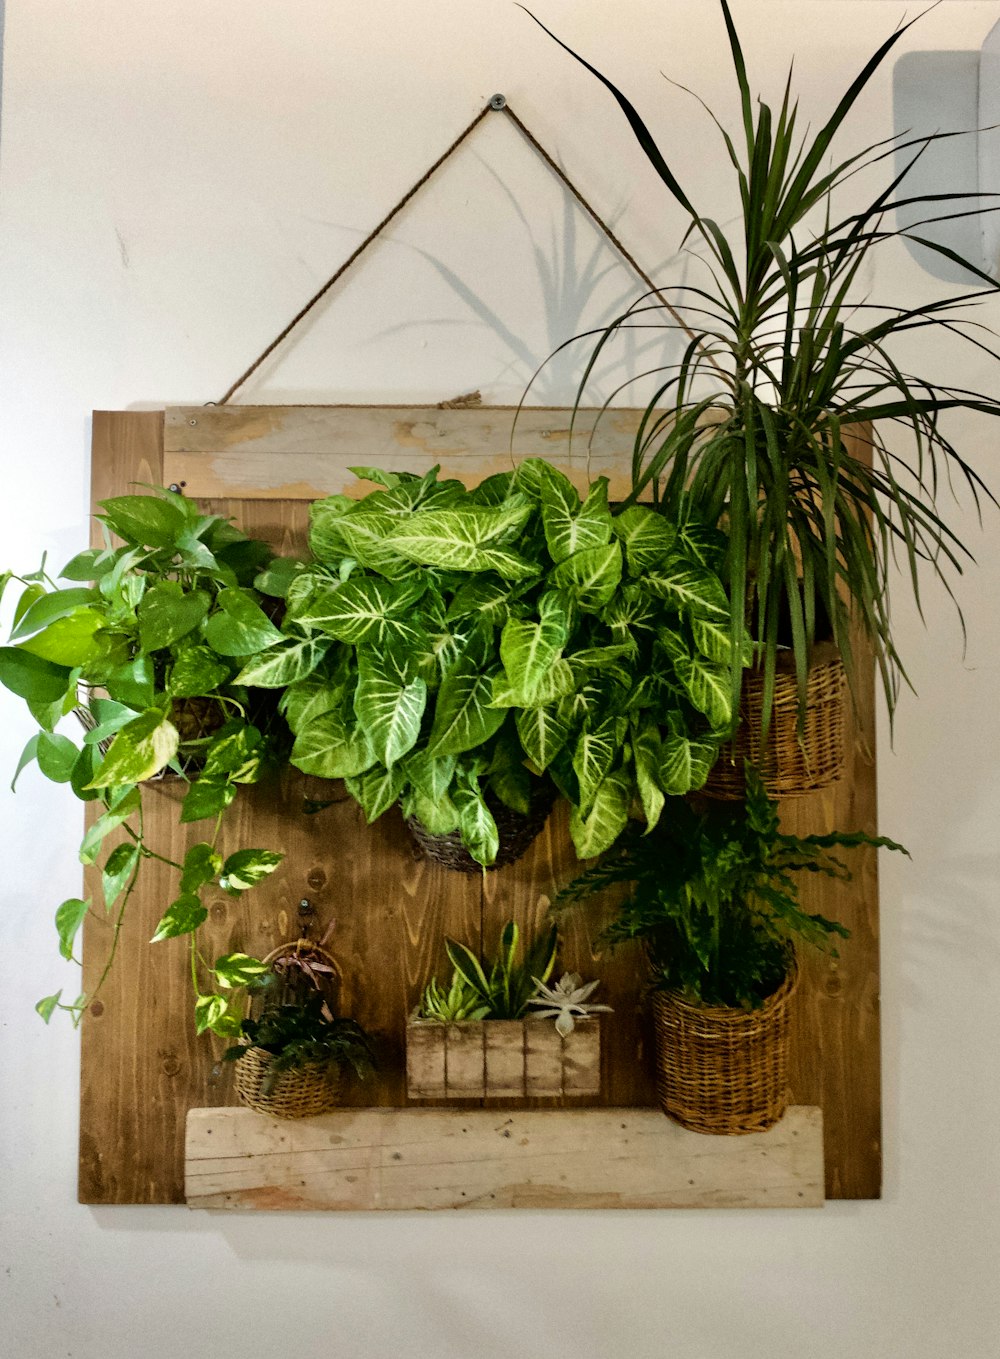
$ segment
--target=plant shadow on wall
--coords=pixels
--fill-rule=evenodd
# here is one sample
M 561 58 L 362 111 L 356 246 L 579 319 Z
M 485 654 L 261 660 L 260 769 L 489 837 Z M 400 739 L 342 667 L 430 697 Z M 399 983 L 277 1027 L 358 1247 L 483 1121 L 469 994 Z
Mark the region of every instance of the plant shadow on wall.
M 634 284 L 617 285 L 613 276 L 632 272 L 607 240 L 597 234 L 590 247 L 580 239 L 581 212 L 566 191 L 560 190 L 561 213 L 549 223 L 547 240 L 499 173 L 480 156 L 471 157 L 496 189 L 524 236 L 524 259 L 534 267 L 534 281 L 519 275 L 519 291 L 542 300 L 544 332 L 534 339 L 515 315 L 508 286 L 491 303 L 476 278 L 470 279 L 437 255 L 397 237 L 387 236 L 382 243 L 415 256 L 430 267 L 468 314 L 428 316 L 398 322 L 372 332 L 366 342 L 369 347 L 401 335 L 468 331 L 498 340 L 510 356 L 487 381 L 493 388 L 508 384 L 514 397 L 522 392 L 525 383 L 536 374 L 535 393 L 541 405 L 561 405 L 571 399 L 579 380 L 580 358 L 570 350 L 562 350 L 540 370 L 540 357 L 557 348 L 565 336 L 582 332 L 581 343 L 619 314 L 634 292 Z M 680 357 L 684 341 L 656 325 L 641 332 L 637 326 L 624 333 L 622 350 L 592 377 L 599 391 L 617 388 L 622 370 L 637 373 L 644 365 L 651 374 Z M 310 328 L 293 332 L 261 369 L 258 386 L 266 384 L 300 344 L 308 343 Z M 687 253 L 655 263 L 654 272 L 687 270 L 691 259 Z M 315 326 L 338 301 L 334 293 L 316 307 Z M 496 241 L 507 240 L 507 230 L 501 223 L 496 232 Z M 500 251 L 490 245 L 487 252 L 501 265 Z M 609 219 L 614 230 L 618 210 Z M 493 358 L 484 346 L 484 358 Z
M 802 131 L 790 79 L 776 111 L 753 95 L 729 5 L 720 0 L 740 98 L 742 124 L 732 135 L 705 109 L 721 138 L 742 209 L 736 230 L 725 230 L 688 197 L 634 106 L 598 70 L 549 34 L 611 92 L 662 185 L 688 216 L 687 240 L 700 242 L 708 260 L 703 284 L 663 288 L 694 335 L 679 364 L 666 366 L 635 441 L 632 500 L 646 490 L 670 518 L 690 507 L 709 522 L 724 521 L 729 535 L 724 574 L 730 597 L 729 632 L 736 655 L 750 634 L 763 680 L 762 726 L 769 726 L 781 653 L 791 657 L 803 726 L 812 650 L 825 622 L 855 692 L 865 679 L 856 672 L 854 628 L 874 654 L 891 720 L 905 671 L 892 635 L 888 585 L 897 563 L 920 605 L 922 574 L 938 579 L 948 591 L 972 555 L 942 517 L 940 499 L 953 480 L 969 491 L 977 509 L 994 497 L 951 440 L 951 414 L 1000 415 L 996 397 L 905 372 L 897 355 L 912 334 L 942 342 L 961 341 L 994 360 L 993 333 L 968 313 L 998 291 L 996 282 L 967 261 L 959 261 L 982 286 L 907 308 L 857 297 L 866 270 L 889 242 L 914 241 L 954 262 L 955 252 L 920 235 L 920 226 L 892 227 L 892 211 L 922 205 L 922 223 L 998 209 L 971 193 L 908 194 L 906 176 L 928 148 L 958 134 L 889 138 L 841 161 L 829 156 L 834 139 L 862 92 L 914 21 L 883 41 L 819 130 Z M 581 405 L 590 374 L 610 343 L 635 324 L 678 324 L 662 317 L 662 301 L 647 294 L 600 334 L 576 398 Z M 842 208 L 845 188 L 859 173 L 885 171 L 884 188 L 862 207 Z M 870 458 L 858 454 L 845 432 L 869 442 Z M 891 168 L 900 152 L 909 153 L 903 173 Z

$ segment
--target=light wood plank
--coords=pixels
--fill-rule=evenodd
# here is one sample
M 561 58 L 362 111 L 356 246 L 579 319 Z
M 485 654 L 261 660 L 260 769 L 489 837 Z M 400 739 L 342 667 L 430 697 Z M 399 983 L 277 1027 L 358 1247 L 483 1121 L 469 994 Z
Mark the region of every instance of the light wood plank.
M 617 1109 L 538 1111 L 345 1110 L 310 1120 L 281 1122 L 244 1109 L 191 1109 L 187 1120 L 186 1199 L 192 1208 L 379 1210 L 517 1208 L 819 1207 L 823 1202 L 822 1112 L 816 1107 L 793 1106 L 777 1126 L 765 1133 L 739 1137 L 709 1137 L 686 1131 L 655 1110 Z
M 373 488 L 350 473 L 349 467 L 362 464 L 390 470 L 421 473 L 440 463 L 443 476 L 456 477 L 471 486 L 530 457 L 542 457 L 562 469 L 581 491 L 597 476 L 608 476 L 612 501 L 623 499 L 631 490 L 631 451 L 643 411 L 630 409 L 598 410 L 580 409 L 570 430 L 572 412 L 569 408 L 529 407 L 522 409 L 515 424 L 515 407 L 486 407 L 463 409 L 382 406 L 280 407 L 225 406 L 169 408 L 165 414 L 164 477 L 195 497 L 238 497 L 244 500 L 310 500 L 339 492 L 359 499 Z

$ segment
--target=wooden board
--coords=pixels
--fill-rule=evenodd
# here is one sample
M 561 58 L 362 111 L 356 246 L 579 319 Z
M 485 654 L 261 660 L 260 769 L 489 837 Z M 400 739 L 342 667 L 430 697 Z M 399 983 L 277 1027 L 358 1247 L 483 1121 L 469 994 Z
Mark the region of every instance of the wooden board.
M 220 892 L 211 901 L 205 951 L 213 956 L 238 948 L 261 955 L 297 934 L 296 907 L 303 896 L 316 908 L 316 936 L 333 924 L 329 945 L 344 971 L 343 1009 L 381 1032 L 385 1070 L 376 1083 L 347 1091 L 351 1105 L 406 1106 L 403 1041 L 406 1019 L 430 974 L 445 974 L 444 934 L 494 949 L 504 921 L 513 917 L 528 932 L 543 923 L 552 898 L 579 870 L 567 831 L 565 808 L 558 808 L 521 862 L 483 879 L 456 874 L 420 858 L 395 810 L 370 827 L 340 785 L 332 785 L 336 804 L 312 817 L 302 813 L 305 798 L 331 797 L 331 786 L 288 770 L 278 783 L 247 790 L 227 816 L 223 851 L 251 845 L 283 850 L 287 860 L 273 877 L 238 901 Z M 143 893 L 131 904 L 115 968 L 83 1023 L 80 1199 L 93 1204 L 183 1202 L 184 1121 L 189 1108 L 235 1103 L 230 1070 L 213 1079 L 217 1040 L 194 1037 L 185 940 L 147 943 L 174 888 L 169 869 L 149 863 Z M 857 854 L 855 883 L 808 882 L 805 896 L 811 908 L 842 921 L 854 931 L 837 961 L 807 959 L 805 985 L 799 988 L 800 1029 L 792 1092 L 797 1103 L 822 1106 L 825 1118 L 827 1195 L 849 1199 L 879 1196 L 880 1150 L 877 895 L 874 854 Z M 603 1105 L 654 1106 L 649 1018 L 636 998 L 642 991 L 642 959 L 633 950 L 598 956 L 591 942 L 614 907 L 610 901 L 565 920 L 562 966 L 602 980 L 598 998 L 615 1009 L 602 1028 Z M 127 491 L 131 483 L 165 484 L 162 413 L 95 413 L 92 475 L 95 500 Z M 844 783 L 824 794 L 782 805 L 783 819 L 794 829 L 875 828 L 874 703 L 865 700 L 849 738 L 851 761 Z M 303 550 L 308 508 L 305 500 L 232 498 L 205 502 L 285 553 Z M 202 830 L 176 824 L 176 791 L 161 783 L 144 794 L 152 844 L 175 858 Z M 92 987 L 107 944 L 107 925 L 89 917 L 84 928 L 85 986 Z M 471 422 L 466 460 L 474 459 L 480 410 L 436 412 Z M 357 445 L 334 460 L 377 464 L 379 449 Z M 531 1102 L 551 1110 L 574 1100 Z M 509 1110 L 512 1100 L 493 1100 L 489 1107 Z
M 163 476 L 195 497 L 237 497 L 241 499 L 311 500 L 338 492 L 360 498 L 372 488 L 352 475 L 350 467 L 363 464 L 393 471 L 423 472 L 440 463 L 443 474 L 474 486 L 487 477 L 510 468 L 529 456 L 556 462 L 582 491 L 599 475 L 609 476 L 611 500 L 623 499 L 631 489 L 630 461 L 627 456 L 642 418 L 642 410 L 612 410 L 597 420 L 598 410 L 579 410 L 572 429 L 570 408 L 522 408 L 514 428 L 515 408 L 489 407 L 458 409 L 377 406 L 281 407 L 172 407 L 165 412 Z
M 186 1193 L 190 1208 L 374 1210 L 540 1208 L 583 1208 L 818 1207 L 823 1205 L 822 1115 L 816 1107 L 792 1107 L 773 1130 L 740 1137 L 707 1137 L 681 1129 L 657 1111 L 631 1108 L 550 1112 L 352 1109 L 302 1121 L 278 1121 L 245 1109 L 192 1109 L 187 1118 Z

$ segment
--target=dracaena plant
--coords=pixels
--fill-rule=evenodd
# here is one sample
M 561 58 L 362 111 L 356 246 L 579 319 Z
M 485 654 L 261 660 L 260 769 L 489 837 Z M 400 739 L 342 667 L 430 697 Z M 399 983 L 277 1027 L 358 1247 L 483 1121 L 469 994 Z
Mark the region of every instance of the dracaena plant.
M 154 941 L 189 934 L 196 995 L 196 1028 L 232 1034 L 240 1023 L 231 1003 L 233 991 L 258 974 L 262 964 L 240 953 L 209 961 L 198 950 L 196 932 L 208 914 L 201 895 L 210 884 L 237 895 L 271 874 L 282 856 L 263 849 L 242 849 L 225 858 L 216 849 L 222 815 L 244 784 L 253 783 L 289 742 L 277 705 L 245 687 L 239 674 L 247 658 L 284 639 L 262 608 L 252 582 L 267 569 L 273 553 L 217 515 L 203 515 L 195 503 L 167 491 L 111 498 L 100 509 L 106 544 L 78 554 L 62 571 L 63 586 L 42 570 L 22 577 L 0 577 L 0 586 L 21 583 L 9 645 L 0 649 L 0 682 L 25 701 L 39 728 L 26 745 L 13 781 L 33 761 L 50 780 L 69 784 L 79 799 L 103 804 L 80 845 L 80 861 L 101 871 L 98 897 L 64 901 L 55 913 L 60 953 L 69 960 L 88 911 L 110 926 L 108 953 L 93 992 L 68 1003 L 59 992 L 38 1003 L 44 1019 L 60 1008 L 78 1020 L 111 968 L 128 906 L 146 861 L 165 858 L 145 843 L 143 784 L 163 771 L 171 771 L 188 783 L 178 816 L 182 822 L 214 821 L 211 837 L 193 846 L 182 861 L 166 860 L 178 873 L 176 894 L 156 929 Z M 82 741 L 55 727 L 75 709 L 84 721 Z M 202 990 L 206 973 L 218 989 Z
M 649 836 L 634 826 L 609 855 L 569 885 L 556 900 L 557 911 L 621 883 L 631 888 L 600 940 L 613 945 L 635 940 L 645 946 L 653 988 L 679 991 L 690 1000 L 703 1004 L 747 1008 L 757 1007 L 783 982 L 796 941 L 830 950 L 835 937 L 847 938 L 848 931 L 840 924 L 802 908 L 796 875 L 806 872 L 849 881 L 850 869 L 832 851 L 863 846 L 907 852 L 893 841 L 861 832 L 836 832 L 799 837 L 781 832 L 776 802 L 767 797 L 757 771 L 747 768 L 745 804 L 680 801 Z
M 742 112 L 741 124 L 731 134 L 707 111 L 722 141 L 739 205 L 731 230 L 704 213 L 687 193 L 633 105 L 608 79 L 555 38 L 612 93 L 658 178 L 689 220 L 684 242 L 704 267 L 704 281 L 650 293 L 595 336 L 578 401 L 599 355 L 615 335 L 660 324 L 679 335 L 681 358 L 665 367 L 635 438 L 632 500 L 646 488 L 671 518 L 692 505 L 711 522 L 724 519 L 729 537 L 724 569 L 732 602 L 727 631 L 736 652 L 751 629 L 765 678 L 765 727 L 770 710 L 781 629 L 788 629 L 803 711 L 809 654 L 820 618 L 827 618 L 852 685 L 856 683 L 849 627 L 855 622 L 874 651 L 891 716 L 904 674 L 892 634 L 888 593 L 891 570 L 897 557 L 918 601 L 923 573 L 946 584 L 972 558 L 941 516 L 940 492 L 954 480 L 967 488 L 977 508 L 989 491 L 951 441 L 950 411 L 1000 415 L 996 397 L 908 373 L 901 350 L 914 332 L 946 350 L 965 343 L 996 360 L 990 331 L 970 319 L 968 310 L 996 292 L 996 282 L 945 245 L 891 224 L 893 208 L 903 207 L 927 223 L 995 209 L 967 192 L 912 196 L 906 178 L 928 145 L 949 132 L 913 139 L 899 135 L 838 160 L 831 146 L 863 90 L 911 25 L 903 24 L 881 44 L 825 120 L 803 129 L 790 78 L 776 110 L 753 94 L 728 0 L 720 0 Z M 910 239 L 967 268 L 971 283 L 959 293 L 904 307 L 869 297 L 865 272 L 895 237 Z M 887 170 L 878 193 L 857 207 L 854 176 Z M 864 441 L 871 423 L 868 457 L 844 436 L 847 425 Z
M 733 658 L 728 629 L 728 602 L 715 568 L 725 549 L 722 535 L 693 523 L 672 524 L 645 505 L 612 513 L 603 477 L 582 498 L 563 473 L 533 458 L 469 491 L 457 480 L 356 468 L 381 486 L 359 500 L 337 495 L 312 505 L 311 563 L 284 562 L 269 574 L 285 599 L 284 640 L 243 671 L 244 683 L 285 687 L 281 705 L 296 738 L 290 761 L 308 774 L 343 779 L 372 822 L 398 801 L 435 835 L 459 831 L 467 850 L 484 866 L 497 855 L 498 831 L 490 802 L 527 813 L 540 778 L 551 778 L 571 805 L 571 831 L 579 857 L 595 856 L 614 842 L 635 807 L 654 825 L 667 795 L 701 787 L 732 720 Z

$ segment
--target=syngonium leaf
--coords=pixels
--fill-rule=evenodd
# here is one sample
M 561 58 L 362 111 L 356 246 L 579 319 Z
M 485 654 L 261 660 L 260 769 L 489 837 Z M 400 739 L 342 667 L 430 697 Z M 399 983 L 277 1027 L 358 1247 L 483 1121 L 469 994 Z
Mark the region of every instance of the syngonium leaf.
M 640 577 L 664 561 L 672 552 L 678 535 L 675 527 L 661 514 L 646 506 L 632 505 L 619 514 L 613 520 L 614 533 L 621 540 L 624 549 L 628 574 L 633 577 Z
M 610 542 L 612 534 L 612 520 L 607 497 L 608 481 L 601 477 L 591 485 L 586 499 L 582 504 L 576 489 L 563 473 L 552 467 L 546 467 L 540 482 L 543 525 L 550 556 L 557 565 L 581 551 L 604 547 Z
M 632 786 L 631 781 L 622 768 L 608 774 L 597 790 L 590 811 L 584 816 L 578 806 L 572 806 L 570 816 L 570 832 L 578 857 L 582 859 L 596 857 L 611 847 L 627 825 Z
M 484 672 L 475 658 L 463 656 L 442 682 L 437 695 L 434 719 L 427 745 L 427 754 L 433 757 L 461 754 L 485 743 L 502 725 L 505 715 L 502 709 L 492 707 L 495 671 L 491 669 Z
M 719 578 L 706 568 L 675 556 L 667 559 L 643 577 L 643 586 L 647 592 L 677 611 L 698 618 L 728 622 L 730 610 L 725 590 Z
M 459 828 L 463 844 L 475 861 L 485 867 L 495 862 L 499 847 L 499 835 L 495 819 L 491 813 L 476 779 L 458 782 L 451 795 L 452 802 L 457 812 Z
M 459 509 L 426 510 L 399 521 L 386 541 L 398 552 L 419 564 L 453 570 L 476 572 L 492 571 L 509 581 L 524 580 L 538 574 L 538 569 L 532 562 L 510 550 L 505 544 L 517 537 L 532 514 L 531 502 L 520 495 L 497 507 L 469 505 Z
M 538 602 L 539 621 L 524 621 L 512 619 L 506 623 L 501 636 L 500 653 L 511 690 L 522 698 L 518 706 L 531 706 L 543 689 L 569 637 L 569 620 L 558 596 L 545 593 Z
M 426 581 L 420 572 L 412 572 L 407 580 L 391 581 L 374 576 L 350 580 L 338 587 L 331 585 L 317 589 L 307 607 L 297 614 L 297 621 L 303 626 L 317 629 L 327 635 L 353 645 L 364 643 L 380 646 L 390 644 L 413 645 L 421 635 L 422 629 L 414 620 L 415 608 L 426 590 Z
M 404 671 L 390 653 L 381 653 L 372 646 L 358 649 L 359 677 L 354 699 L 354 710 L 360 725 L 365 731 L 377 760 L 389 769 L 416 745 L 427 700 L 427 683 L 421 678 L 407 679 Z
M 660 784 L 660 772 L 664 761 L 659 730 L 655 721 L 647 719 L 632 735 L 632 749 L 637 785 L 648 832 L 656 826 L 665 803 L 665 796 Z
M 407 781 L 407 772 L 402 764 L 397 763 L 390 769 L 379 764 L 361 775 L 344 779 L 347 789 L 364 811 L 367 821 L 370 825 L 398 802 Z
M 289 640 L 286 644 L 277 645 L 250 659 L 236 677 L 235 683 L 255 687 L 274 689 L 283 689 L 303 679 L 312 673 L 331 647 L 333 641 L 326 637 L 312 637 L 298 641 Z
M 589 812 L 599 789 L 610 770 L 620 749 L 621 742 L 617 718 L 607 718 L 592 727 L 588 726 L 581 732 L 573 752 L 572 764 L 579 783 L 579 811 L 585 815 Z
M 375 752 L 364 728 L 356 721 L 349 726 L 339 709 L 322 713 L 305 724 L 298 730 L 289 761 L 303 772 L 323 778 L 334 779 L 360 775 L 370 769 L 376 761 Z
M 604 546 L 579 551 L 556 566 L 551 576 L 552 583 L 569 591 L 585 612 L 596 613 L 609 603 L 620 583 L 622 574 L 622 557 L 620 544 L 616 541 Z
M 386 539 L 398 522 L 394 515 L 374 511 L 358 512 L 366 502 L 354 502 L 345 497 L 334 496 L 310 505 L 310 548 L 319 562 L 334 563 L 349 557 L 389 579 L 398 579 L 412 572 L 411 563 L 387 543 Z
M 553 704 L 517 711 L 515 719 L 516 727 L 523 750 L 539 772 L 544 772 L 568 742 L 571 732 L 571 726 L 564 701 Z
M 658 781 L 664 792 L 671 796 L 679 796 L 703 787 L 718 754 L 718 744 L 710 741 L 692 739 L 675 726 L 663 732 L 659 760 Z

